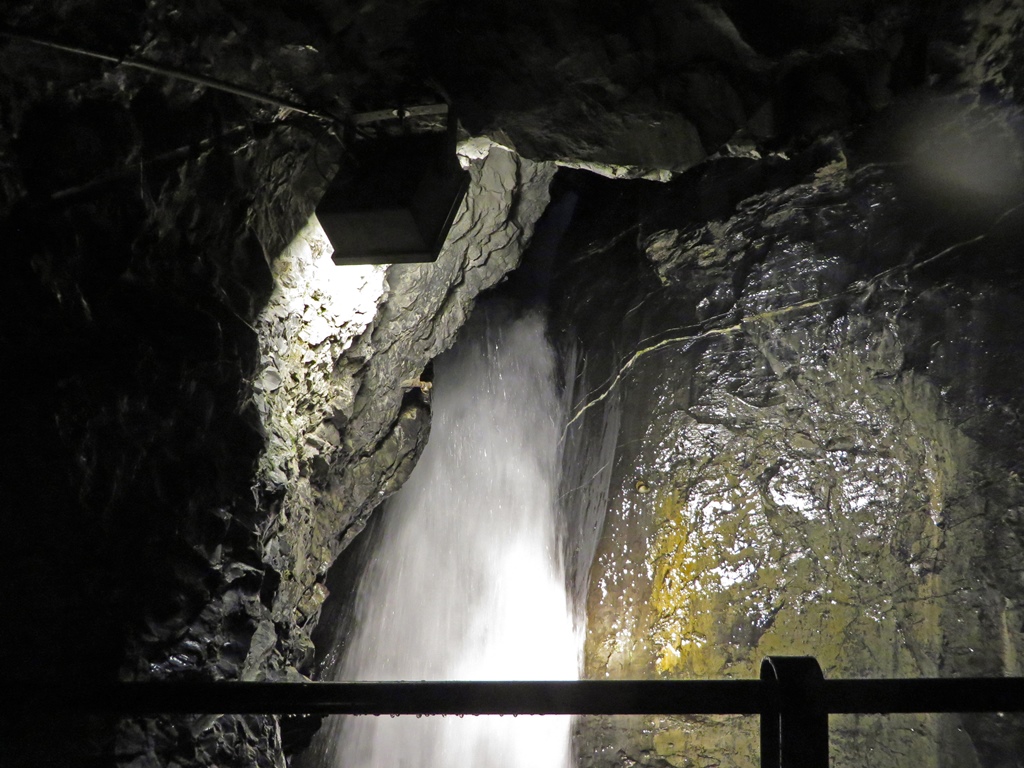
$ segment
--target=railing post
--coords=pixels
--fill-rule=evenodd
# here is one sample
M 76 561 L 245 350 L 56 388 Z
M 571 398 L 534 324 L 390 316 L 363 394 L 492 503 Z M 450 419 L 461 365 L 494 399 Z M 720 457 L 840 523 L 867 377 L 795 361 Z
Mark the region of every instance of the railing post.
M 828 711 L 821 697 L 824 679 L 822 671 L 815 658 L 771 656 L 761 661 L 760 680 L 765 683 L 774 683 L 775 695 L 767 697 L 760 724 L 762 768 L 828 768 Z

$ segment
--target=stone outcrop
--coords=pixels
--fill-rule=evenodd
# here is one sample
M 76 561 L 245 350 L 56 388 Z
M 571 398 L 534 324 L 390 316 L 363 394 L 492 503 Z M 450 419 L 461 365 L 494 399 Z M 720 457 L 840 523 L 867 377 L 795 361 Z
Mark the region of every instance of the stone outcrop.
M 587 591 L 586 675 L 595 678 L 751 678 L 764 655 L 814 655 L 830 677 L 1020 676 L 1023 595 L 1019 412 L 1024 396 L 1016 377 L 1000 374 L 1020 366 L 1017 334 L 1007 326 L 1019 306 L 1018 240 L 1022 231 L 1021 191 L 998 174 L 959 170 L 954 159 L 941 180 L 920 156 L 866 134 L 811 146 L 803 154 L 744 161 L 726 158 L 654 192 L 642 183 L 579 183 L 579 206 L 566 248 L 578 255 L 560 279 L 580 292 L 560 309 L 565 331 L 581 350 L 572 444 L 600 441 L 609 416 L 622 424 L 606 481 L 608 507 Z M 832 718 L 832 758 L 836 765 L 1009 765 L 1024 751 L 1018 719 L 973 714 Z M 758 764 L 756 718 L 594 718 L 581 722 L 579 737 L 582 765 L 752 766 Z M 940 97 L 928 131 L 957 140 L 957 157 L 1000 163 L 1015 180 L 1024 160 L 1015 107 L 989 108 L 960 96 L 955 111 Z M 733 196 L 716 217 L 694 217 L 690 202 Z M 595 477 L 607 455 L 578 470 L 579 478 Z

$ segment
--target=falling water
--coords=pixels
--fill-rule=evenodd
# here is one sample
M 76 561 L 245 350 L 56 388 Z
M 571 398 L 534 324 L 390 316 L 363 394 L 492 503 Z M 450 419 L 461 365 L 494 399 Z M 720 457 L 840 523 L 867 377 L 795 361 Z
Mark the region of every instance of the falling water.
M 556 391 L 554 353 L 546 339 L 543 319 L 536 313 L 514 318 L 506 308 L 481 307 L 455 348 L 436 362 L 432 425 L 429 443 L 408 483 L 385 507 L 380 539 L 360 578 L 351 630 L 335 680 L 488 680 L 575 679 L 578 674 L 578 642 L 566 593 L 565 569 L 556 511 L 562 407 Z M 563 768 L 570 763 L 570 719 L 566 717 L 335 718 L 322 732 L 318 751 L 326 755 L 321 765 L 343 768 Z

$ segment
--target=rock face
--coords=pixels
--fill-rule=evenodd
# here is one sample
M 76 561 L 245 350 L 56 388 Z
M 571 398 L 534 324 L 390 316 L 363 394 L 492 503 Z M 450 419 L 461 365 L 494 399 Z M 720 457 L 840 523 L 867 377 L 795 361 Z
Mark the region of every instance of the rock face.
M 918 158 L 884 155 L 873 139 L 853 136 L 848 144 L 820 143 L 793 157 L 709 163 L 705 171 L 652 191 L 648 182 L 582 184 L 562 285 L 575 285 L 575 299 L 562 305 L 563 326 L 580 348 L 574 443 L 601 442 L 609 417 L 622 424 L 606 481 L 608 505 L 587 592 L 586 675 L 595 678 L 751 678 L 765 655 L 814 655 L 829 677 L 1005 676 L 1021 674 L 1024 540 L 1017 417 L 1024 395 L 1016 378 L 998 373 L 1019 366 L 1019 333 L 1007 325 L 1020 303 L 1020 190 L 1003 191 L 998 176 L 964 175 L 924 194 Z M 1024 752 L 1019 718 L 961 715 L 833 718 L 831 748 L 835 765 L 1013 765 Z M 582 765 L 757 766 L 756 718 L 597 718 L 583 721 L 579 736 Z M 1023 159 L 1021 140 L 1008 126 L 1018 114 L 968 104 L 944 113 L 946 122 L 929 125 L 938 134 L 961 136 L 961 156 L 985 157 L 988 150 L 970 139 L 981 120 L 985 135 L 1014 135 L 1011 151 L 996 150 L 1016 179 Z M 736 200 L 711 219 L 694 220 L 690 201 L 728 195 Z M 953 210 L 967 178 L 984 187 Z M 597 477 L 597 456 L 577 476 Z
M 578 417 L 567 434 L 576 456 L 577 529 L 589 532 L 609 509 L 602 536 L 582 536 L 572 585 L 590 610 L 589 675 L 747 675 L 763 652 L 815 652 L 832 674 L 1020 674 L 1019 386 L 1013 377 L 1019 274 L 1021 10 L 1012 0 L 964 2 L 652 2 L 637 10 L 616 2 L 424 2 L 126 3 L 16 0 L 4 16 L 17 35 L 0 39 L 0 229 L 8 263 L 2 334 L 12 406 L 2 440 L 7 532 L 4 663 L 19 684 L 88 684 L 120 678 L 298 679 L 308 670 L 327 566 L 410 471 L 429 431 L 428 362 L 454 339 L 475 298 L 515 266 L 546 201 L 555 163 L 621 178 L 677 179 L 668 185 L 566 176 L 582 202 L 556 282 L 556 314 L 579 355 Z M 475 140 L 463 146 L 474 187 L 437 264 L 336 272 L 309 215 L 342 151 L 323 121 L 281 107 L 290 102 L 338 115 L 448 96 Z M 283 765 L 282 729 L 272 717 L 82 720 L 26 710 L 0 732 L 5 764 Z M 868 763 L 908 749 L 933 764 L 1006 765 L 1024 750 L 1007 720 L 959 718 L 849 723 L 836 728 L 845 761 L 878 744 Z M 743 724 L 588 724 L 589 763 L 747 764 L 753 730 Z M 43 47 L 25 36 L 49 36 L 107 59 Z M 258 100 L 227 92 L 181 75 L 201 75 L 257 93 Z M 164 75 L 111 62 L 124 56 L 159 67 Z M 598 555 L 588 597 L 590 553 Z

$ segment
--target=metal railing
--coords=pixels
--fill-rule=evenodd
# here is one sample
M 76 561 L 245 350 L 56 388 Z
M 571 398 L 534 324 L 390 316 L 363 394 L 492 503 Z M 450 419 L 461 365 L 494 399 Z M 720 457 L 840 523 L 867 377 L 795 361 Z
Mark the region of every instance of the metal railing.
M 761 768 L 827 768 L 829 760 L 828 714 L 950 713 L 955 712 L 1024 712 L 1024 678 L 825 679 L 815 658 L 771 656 L 762 661 L 759 680 L 665 680 L 509 682 L 369 682 L 347 683 L 175 682 L 120 683 L 103 690 L 67 694 L 62 704 L 71 708 L 131 715 L 183 713 L 213 714 L 483 715 L 551 714 L 600 715 L 684 715 L 735 714 L 760 716 Z

